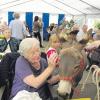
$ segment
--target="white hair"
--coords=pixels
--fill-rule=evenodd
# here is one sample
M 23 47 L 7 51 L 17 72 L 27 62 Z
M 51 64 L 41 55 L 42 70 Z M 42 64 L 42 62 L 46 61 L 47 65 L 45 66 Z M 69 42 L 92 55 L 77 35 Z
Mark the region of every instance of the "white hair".
M 39 41 L 35 38 L 26 38 L 22 40 L 19 46 L 19 51 L 20 55 L 25 56 L 28 51 L 33 48 L 40 48 Z

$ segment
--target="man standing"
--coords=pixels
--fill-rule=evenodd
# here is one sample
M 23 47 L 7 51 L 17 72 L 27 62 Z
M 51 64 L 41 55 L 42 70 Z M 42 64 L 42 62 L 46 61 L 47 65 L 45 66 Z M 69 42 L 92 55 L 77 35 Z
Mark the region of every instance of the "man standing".
M 20 16 L 19 13 L 14 13 L 13 18 L 14 16 L 14 20 L 11 21 L 9 25 L 10 30 L 11 28 L 12 36 L 10 37 L 13 37 L 21 41 L 23 39 L 27 36 L 31 36 L 30 35 L 27 31 L 25 25 L 22 21 L 19 20 Z

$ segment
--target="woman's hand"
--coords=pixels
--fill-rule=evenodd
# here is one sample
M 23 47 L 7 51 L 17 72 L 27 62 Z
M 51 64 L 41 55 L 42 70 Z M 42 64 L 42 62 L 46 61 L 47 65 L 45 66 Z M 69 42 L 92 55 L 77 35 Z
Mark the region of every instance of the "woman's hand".
M 57 61 L 58 57 L 58 54 L 56 53 L 52 53 L 49 58 L 48 61 L 48 67 L 50 67 L 55 68 L 58 63 Z

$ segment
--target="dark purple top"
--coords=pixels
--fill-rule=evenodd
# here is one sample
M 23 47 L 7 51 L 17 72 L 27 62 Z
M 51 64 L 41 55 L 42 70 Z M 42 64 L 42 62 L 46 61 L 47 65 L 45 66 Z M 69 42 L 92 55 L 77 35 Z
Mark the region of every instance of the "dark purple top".
M 45 69 L 48 65 L 47 64 L 46 60 L 42 58 L 41 58 L 40 62 L 41 68 L 38 70 L 37 70 L 31 66 L 31 65 L 24 57 L 20 56 L 17 60 L 16 62 L 15 69 L 15 75 L 14 79 L 11 93 L 11 97 L 14 97 L 18 92 L 22 90 L 26 90 L 30 92 L 38 92 L 40 96 L 43 100 L 47 100 L 48 96 L 48 93 L 46 92 L 49 92 L 47 83 L 45 83 L 37 89 L 32 87 L 28 85 L 23 82 L 23 79 L 29 75 L 34 74 L 36 76 L 40 75 Z

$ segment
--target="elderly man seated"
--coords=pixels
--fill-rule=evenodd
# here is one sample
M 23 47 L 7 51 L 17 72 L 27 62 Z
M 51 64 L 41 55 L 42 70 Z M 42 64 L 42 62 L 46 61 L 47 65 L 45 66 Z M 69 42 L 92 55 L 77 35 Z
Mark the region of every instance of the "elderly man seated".
M 3 33 L 4 37 L 5 38 L 0 39 L 0 52 L 6 52 L 4 53 L 9 52 L 17 52 L 18 48 L 20 42 L 14 38 L 11 37 L 11 33 L 10 29 L 5 29 Z
M 20 41 L 16 40 L 16 39 L 11 37 L 11 32 L 9 28 L 8 28 L 6 29 L 5 29 L 3 33 L 4 37 L 5 38 L 0 39 L 0 54 L 1 56 L 5 54 L 5 53 L 12 52 L 17 52 L 18 48 L 19 50 L 19 45 Z

